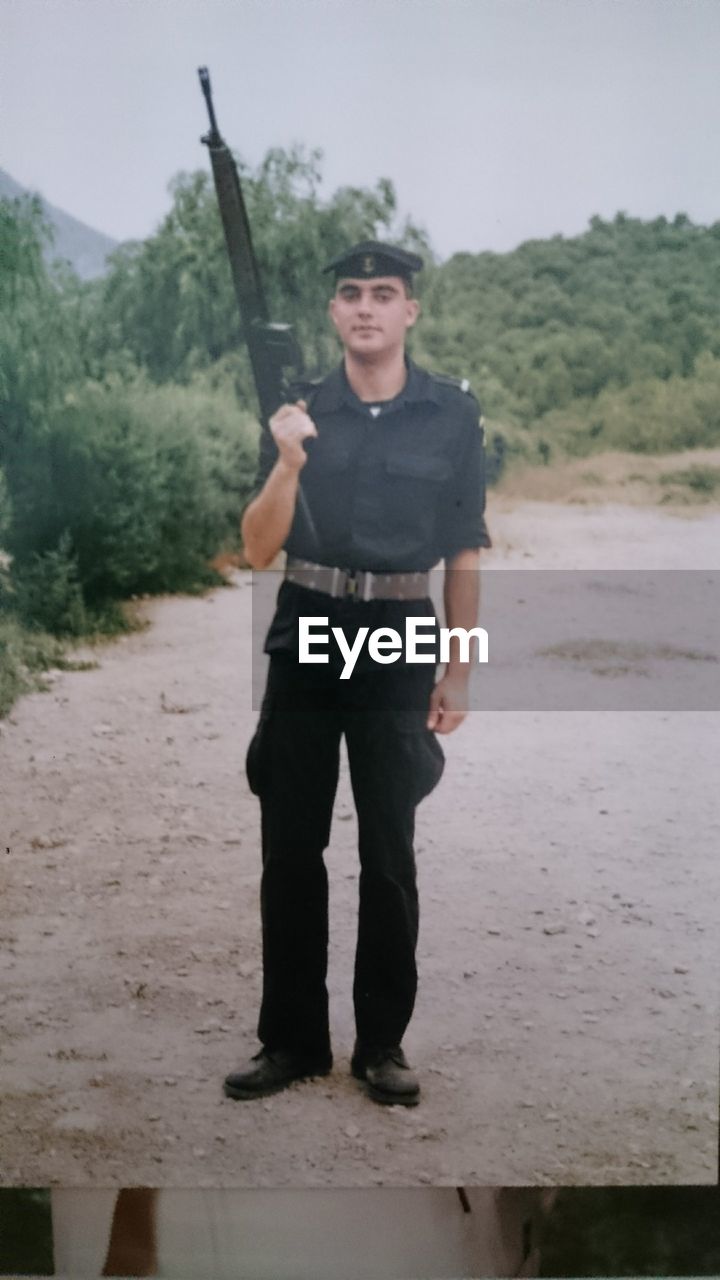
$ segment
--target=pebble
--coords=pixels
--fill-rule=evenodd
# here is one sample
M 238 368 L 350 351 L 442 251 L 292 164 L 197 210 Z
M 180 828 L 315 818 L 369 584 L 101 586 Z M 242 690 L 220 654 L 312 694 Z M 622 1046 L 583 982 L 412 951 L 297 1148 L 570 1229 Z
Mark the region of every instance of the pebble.
M 567 932 L 567 926 L 560 924 L 543 926 L 543 933 L 548 936 L 553 936 L 563 934 Z

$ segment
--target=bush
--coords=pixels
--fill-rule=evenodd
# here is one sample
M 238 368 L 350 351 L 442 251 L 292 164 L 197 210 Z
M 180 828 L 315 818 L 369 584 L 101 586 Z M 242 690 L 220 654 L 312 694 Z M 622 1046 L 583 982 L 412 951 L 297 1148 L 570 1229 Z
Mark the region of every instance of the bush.
M 675 376 L 667 379 L 650 378 L 619 390 L 606 388 L 594 401 L 590 421 L 577 405 L 545 414 L 542 421 L 543 434 L 554 440 L 562 449 L 575 456 L 615 449 L 645 454 L 660 454 L 696 447 L 712 447 L 720 444 L 720 360 L 706 353 L 698 359 L 694 373 L 688 377 Z
M 191 588 L 210 578 L 205 562 L 236 529 L 239 512 L 253 481 L 256 427 L 239 416 L 229 388 L 152 387 L 138 381 L 130 386 L 92 384 L 66 397 L 47 432 L 31 437 L 12 468 L 14 514 L 8 547 L 15 559 L 14 574 L 26 616 L 47 617 L 48 608 L 71 631 L 81 625 L 78 590 L 85 606 L 139 592 Z
M 65 530 L 56 549 L 34 557 L 25 567 L 21 578 L 15 580 L 15 599 L 17 611 L 21 619 L 29 624 L 57 635 L 79 636 L 88 631 L 88 619 L 78 575 L 77 561 L 72 549 L 70 535 Z
M 689 487 L 694 493 L 704 496 L 713 495 L 720 487 L 720 468 L 706 465 L 695 464 L 690 467 L 672 472 L 665 472 L 660 475 L 660 483 L 664 485 L 677 485 Z

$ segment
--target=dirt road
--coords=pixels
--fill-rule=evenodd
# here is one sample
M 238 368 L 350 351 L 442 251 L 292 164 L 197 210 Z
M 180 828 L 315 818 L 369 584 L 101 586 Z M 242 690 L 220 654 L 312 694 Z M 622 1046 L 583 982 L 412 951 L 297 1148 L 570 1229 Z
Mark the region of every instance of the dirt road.
M 221 1077 L 252 1051 L 260 982 L 257 810 L 241 770 L 250 732 L 250 576 L 240 573 L 229 590 L 143 603 L 150 627 L 100 651 L 96 671 L 57 674 L 50 692 L 26 697 L 1 727 L 2 827 L 2 1103 L 0 1137 L 3 1183 L 41 1185 L 330 1185 L 664 1183 L 711 1182 L 716 1178 L 718 1054 L 716 964 L 718 905 L 717 713 L 691 712 L 475 712 L 447 743 L 447 777 L 419 812 L 418 855 L 421 895 L 420 996 L 405 1047 L 423 1077 L 423 1105 L 413 1110 L 375 1107 L 347 1073 L 353 1035 L 350 997 L 357 894 L 354 812 L 344 774 L 328 857 L 331 881 L 330 992 L 336 1063 L 332 1076 L 253 1104 L 222 1099 Z M 644 509 L 569 507 L 496 504 L 489 564 L 554 567 L 715 567 L 720 543 L 720 514 L 681 516 Z

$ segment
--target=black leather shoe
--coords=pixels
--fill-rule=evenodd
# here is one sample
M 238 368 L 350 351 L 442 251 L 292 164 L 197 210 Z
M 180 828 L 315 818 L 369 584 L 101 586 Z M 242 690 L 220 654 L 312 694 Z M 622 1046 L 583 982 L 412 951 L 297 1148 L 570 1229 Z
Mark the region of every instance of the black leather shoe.
M 251 1060 L 248 1066 L 226 1076 L 224 1084 L 225 1096 L 237 1100 L 247 1100 L 279 1092 L 296 1080 L 314 1076 L 325 1076 L 331 1071 L 332 1058 L 311 1059 L 290 1051 L 261 1049 Z
M 366 1083 L 369 1095 L 374 1100 L 383 1104 L 413 1106 L 419 1102 L 420 1088 L 418 1080 L 400 1047 L 374 1048 L 356 1043 L 351 1062 L 351 1070 L 354 1077 Z

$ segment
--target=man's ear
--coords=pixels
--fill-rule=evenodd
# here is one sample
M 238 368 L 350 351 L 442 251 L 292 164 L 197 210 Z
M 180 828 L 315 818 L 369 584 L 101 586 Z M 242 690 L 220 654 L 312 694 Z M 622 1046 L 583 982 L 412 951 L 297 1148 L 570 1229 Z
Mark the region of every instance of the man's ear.
M 329 316 L 334 324 L 336 324 L 335 313 L 335 298 L 331 297 L 328 303 L 328 312 Z
M 407 300 L 407 306 L 408 328 L 413 327 L 417 320 L 421 309 L 419 299 L 411 298 Z

